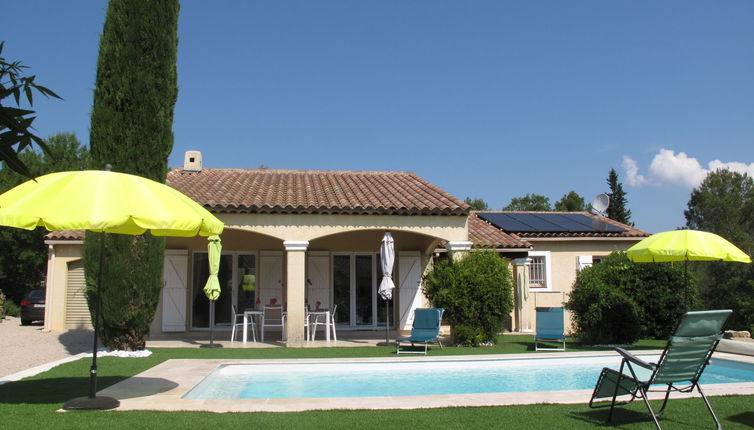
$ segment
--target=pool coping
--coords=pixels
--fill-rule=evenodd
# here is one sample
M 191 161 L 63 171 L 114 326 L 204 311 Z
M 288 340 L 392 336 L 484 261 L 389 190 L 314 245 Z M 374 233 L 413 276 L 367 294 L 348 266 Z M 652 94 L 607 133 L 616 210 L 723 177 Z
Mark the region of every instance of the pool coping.
M 438 395 L 374 397 L 274 399 L 182 399 L 184 395 L 218 366 L 230 364 L 287 364 L 404 361 L 518 360 L 550 358 L 613 356 L 618 354 L 611 352 L 568 352 L 562 353 L 471 355 L 448 356 L 343 358 L 330 359 L 171 359 L 101 391 L 97 395 L 113 397 L 121 401 L 117 410 L 194 411 L 227 412 L 297 412 L 315 410 L 354 409 L 409 409 L 474 406 L 494 406 L 550 403 L 567 404 L 588 403 L 593 390 L 541 391 L 505 393 L 485 393 Z M 707 396 L 736 395 L 754 395 L 754 382 L 727 384 L 705 384 L 703 388 Z M 754 364 L 754 357 L 723 353 L 716 353 L 713 357 Z M 673 393 L 672 398 L 700 397 L 696 391 L 692 394 Z M 661 350 L 651 351 L 642 351 L 638 354 L 660 354 Z M 662 393 L 655 393 L 649 398 L 662 397 Z

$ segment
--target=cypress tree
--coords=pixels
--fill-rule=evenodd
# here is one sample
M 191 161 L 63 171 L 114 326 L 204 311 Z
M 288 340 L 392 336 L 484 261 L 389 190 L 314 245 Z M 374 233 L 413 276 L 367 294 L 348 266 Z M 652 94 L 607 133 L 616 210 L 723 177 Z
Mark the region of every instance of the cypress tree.
M 164 183 L 167 173 L 167 159 L 173 147 L 172 127 L 174 107 L 177 97 L 177 30 L 179 10 L 178 0 L 110 0 L 100 44 L 91 121 L 90 144 L 92 168 L 101 169 L 109 163 L 114 171 L 134 174 Z M 143 349 L 156 308 L 162 284 L 164 240 L 147 234 L 139 236 L 107 234 L 104 246 L 104 266 L 100 285 L 102 296 L 102 315 L 100 336 L 105 346 L 114 349 Z M 94 306 L 92 287 L 97 284 L 99 254 L 99 234 L 87 232 L 84 254 L 90 309 Z
M 608 195 L 610 199 L 610 203 L 607 209 L 607 217 L 622 223 L 632 226 L 635 225 L 630 221 L 631 211 L 626 207 L 628 202 L 626 198 L 626 194 L 623 190 L 622 185 L 618 179 L 618 175 L 615 169 L 611 169 L 607 179 L 607 183 L 610 189 Z

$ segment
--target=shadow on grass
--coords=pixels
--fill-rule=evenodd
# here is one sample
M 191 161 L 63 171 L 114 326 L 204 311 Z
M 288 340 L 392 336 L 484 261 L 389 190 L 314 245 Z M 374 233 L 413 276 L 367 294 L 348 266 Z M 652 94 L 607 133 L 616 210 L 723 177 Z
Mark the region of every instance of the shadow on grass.
M 615 408 L 611 422 L 606 422 L 609 412 L 609 408 L 602 408 L 600 409 L 592 409 L 576 412 L 572 412 L 568 415 L 575 419 L 591 425 L 600 426 L 614 426 L 624 424 L 631 424 L 639 422 L 653 423 L 650 414 L 623 408 Z
M 749 427 L 754 428 L 754 412 L 746 412 L 726 417 L 725 420 L 745 425 Z
M 89 387 L 89 377 L 65 377 L 63 378 L 28 379 L 8 383 L 0 386 L 0 404 L 49 404 L 62 403 L 73 398 L 87 395 Z M 97 378 L 98 387 L 108 387 L 127 378 L 122 376 L 101 376 Z

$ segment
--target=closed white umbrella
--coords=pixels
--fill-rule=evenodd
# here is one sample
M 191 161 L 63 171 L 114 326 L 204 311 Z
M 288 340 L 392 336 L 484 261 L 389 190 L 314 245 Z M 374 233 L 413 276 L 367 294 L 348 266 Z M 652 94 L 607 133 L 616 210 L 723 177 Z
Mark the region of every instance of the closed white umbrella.
M 383 238 L 380 250 L 381 260 L 381 265 L 383 277 L 378 290 L 378 293 L 382 299 L 386 301 L 386 342 L 389 342 L 389 302 L 392 298 L 393 289 L 396 287 L 392 279 L 392 274 L 395 256 L 394 245 L 394 241 L 390 232 L 386 232 Z

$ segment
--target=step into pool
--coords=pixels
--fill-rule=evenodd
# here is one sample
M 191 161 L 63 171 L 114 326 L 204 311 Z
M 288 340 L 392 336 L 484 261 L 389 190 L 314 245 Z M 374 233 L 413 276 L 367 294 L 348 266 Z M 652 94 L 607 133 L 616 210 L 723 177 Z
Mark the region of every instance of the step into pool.
M 613 356 L 594 357 L 487 360 L 346 362 L 279 364 L 228 364 L 220 366 L 182 397 L 186 399 L 266 399 L 356 397 L 412 396 L 442 394 L 491 393 L 593 389 L 602 367 L 619 368 L 621 357 Z M 713 359 L 701 378 L 701 384 L 754 382 L 754 365 L 729 360 Z M 642 359 L 653 362 L 659 357 L 643 355 Z

